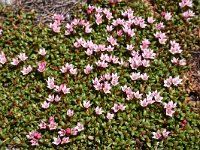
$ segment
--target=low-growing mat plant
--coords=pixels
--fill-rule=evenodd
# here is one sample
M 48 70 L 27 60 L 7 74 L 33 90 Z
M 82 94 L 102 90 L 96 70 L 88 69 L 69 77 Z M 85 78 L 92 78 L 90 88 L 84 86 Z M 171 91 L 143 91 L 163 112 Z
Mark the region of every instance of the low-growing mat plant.
M 72 21 L 68 23 L 63 23 L 64 17 L 60 14 L 53 14 L 52 23 L 48 25 L 34 23 L 36 15 L 33 11 L 24 13 L 22 9 L 15 12 L 6 7 L 0 7 L 0 109 L 0 148 L 41 149 L 135 149 L 199 149 L 199 141 L 200 137 L 199 128 L 199 114 L 192 111 L 191 107 L 184 102 L 187 96 L 186 87 L 188 82 L 184 74 L 189 68 L 186 61 L 189 56 L 187 49 L 190 41 L 184 35 L 196 28 L 197 13 L 193 7 L 193 2 L 189 0 L 183 0 L 173 2 L 172 9 L 165 9 L 155 13 L 141 0 L 130 1 L 126 0 L 94 0 L 83 6 L 82 12 L 77 13 Z M 181 37 L 176 35 L 180 35 L 185 32 Z

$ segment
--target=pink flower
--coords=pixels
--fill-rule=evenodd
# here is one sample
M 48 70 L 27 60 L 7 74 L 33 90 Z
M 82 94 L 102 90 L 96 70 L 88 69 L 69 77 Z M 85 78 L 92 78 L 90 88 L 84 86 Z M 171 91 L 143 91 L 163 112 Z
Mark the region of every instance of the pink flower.
M 162 131 L 162 135 L 165 139 L 168 138 L 168 137 L 170 133 L 170 132 L 165 129 Z
M 60 137 L 61 137 L 65 136 L 66 132 L 65 129 L 61 129 L 58 133 Z
M 17 58 L 13 58 L 11 64 L 16 66 L 17 65 L 19 64 L 19 59 Z
M 140 94 L 138 90 L 137 92 L 133 92 L 133 93 L 135 97 L 135 98 L 140 99 L 141 99 L 143 94 Z
M 54 84 L 54 77 L 48 77 L 47 83 L 47 87 L 50 89 L 54 89 L 55 85 Z
M 40 72 L 44 72 L 46 67 L 46 62 L 38 62 L 38 69 L 36 69 Z
M 69 109 L 67 112 L 67 116 L 70 117 L 72 117 L 74 115 L 74 111 Z
M 25 53 L 20 53 L 18 56 L 18 58 L 21 60 L 19 61 L 24 61 L 28 58 Z
M 115 103 L 113 107 L 111 108 L 115 113 L 119 111 L 119 105 Z
M 178 85 L 183 83 L 181 83 L 182 81 L 182 79 L 178 78 L 180 77 L 178 76 L 172 79 L 172 81 L 173 85 L 178 86 Z
M 142 74 L 140 75 L 141 79 L 145 81 L 148 80 L 149 76 L 148 77 L 147 73 Z
M 61 97 L 57 95 L 56 95 L 54 99 L 56 101 L 54 102 L 59 102 L 61 99 Z
M 153 100 L 153 96 L 151 95 L 147 95 L 146 100 L 148 103 L 148 104 L 152 104 L 156 101 Z
M 54 14 L 52 17 L 53 20 L 62 21 L 64 20 L 64 16 L 60 14 Z
M 176 105 L 178 104 L 174 103 L 172 102 L 174 101 L 171 101 L 167 103 L 164 103 L 164 108 L 167 109 L 172 109 L 176 108 Z
M 2 35 L 3 30 L 1 28 L 0 31 L 0 35 Z
M 112 26 L 107 25 L 106 28 L 107 31 L 110 32 L 113 30 L 113 26 L 111 25 Z
M 103 90 L 105 94 L 110 93 L 111 88 L 112 88 L 110 84 L 106 81 L 104 83 Z
M 57 125 L 56 122 L 50 122 L 50 124 L 48 126 L 50 130 L 54 130 L 57 129 Z
M 166 12 L 164 16 L 165 20 L 167 20 L 167 21 L 172 19 L 172 16 L 170 12 Z
M 186 7 L 192 7 L 193 5 L 191 0 L 182 0 L 179 4 L 179 5 L 181 8 Z
M 172 84 L 173 77 L 172 79 L 171 75 L 168 79 L 164 80 L 164 86 L 166 87 L 170 87 Z
M 72 68 L 68 71 L 70 71 L 70 74 L 75 75 L 77 74 L 77 69 L 76 68 Z
M 54 123 L 55 121 L 55 120 L 54 116 L 51 116 L 48 121 L 50 123 Z
M 66 73 L 68 71 L 73 68 L 73 65 L 68 63 L 66 63 L 65 66 L 62 66 L 62 69 L 60 69 L 62 73 Z
M 42 137 L 41 133 L 40 133 L 36 131 L 31 131 L 33 132 L 29 132 L 29 134 L 25 136 L 30 140 L 32 146 L 40 145 L 38 143 L 39 141 Z
M 114 114 L 108 112 L 106 116 L 107 119 L 109 120 L 113 119 L 114 115 Z
M 153 17 L 148 17 L 147 21 L 148 23 L 153 24 L 155 20 L 154 21 Z
M 145 67 L 149 67 L 150 65 L 150 61 L 145 59 L 143 60 L 142 61 L 142 65 Z
M 133 74 L 132 72 L 130 76 L 131 80 L 138 80 L 141 76 L 140 77 L 140 72 L 137 73 L 133 72 Z
M 90 101 L 83 101 L 83 105 L 87 110 L 90 106 L 91 108 L 92 103 L 91 105 Z
M 61 143 L 62 144 L 66 144 L 70 142 L 69 139 L 69 137 L 63 137 Z
M 124 111 L 126 107 L 127 106 L 122 105 L 124 104 L 119 104 L 118 107 L 119 110 Z
M 84 130 L 84 125 L 79 122 L 77 122 L 77 126 L 76 127 L 79 133 L 80 132 Z
M 162 136 L 161 132 L 160 131 L 159 129 L 157 132 L 152 132 L 153 136 L 152 138 L 156 139 L 160 139 Z
M 102 23 L 102 19 L 103 15 L 101 15 L 98 13 L 99 14 L 95 14 L 96 20 L 96 24 L 99 25 Z
M 47 99 L 46 97 L 47 101 L 52 102 L 54 101 L 54 95 L 48 95 L 48 97 Z
M 116 72 L 116 74 L 114 74 L 112 72 L 112 77 L 111 84 L 114 86 L 118 85 L 120 83 L 118 81 L 119 77 Z
M 143 58 L 148 59 L 154 59 L 156 54 L 152 51 L 154 50 L 147 49 L 143 49 L 143 53 L 142 54 Z
M 43 104 L 42 102 L 42 108 L 46 109 L 49 108 L 49 102 L 45 101 L 44 102 Z
M 77 135 L 78 134 L 78 130 L 75 126 L 75 128 L 71 128 L 71 135 Z
M 170 109 L 166 109 L 166 115 L 172 117 L 172 115 L 176 112 L 174 110 Z
M 38 125 L 40 129 L 46 129 L 47 128 L 47 124 L 43 121 L 40 121 L 42 122 Z
M 108 38 L 107 36 L 107 41 L 113 46 L 117 45 L 117 39 L 113 38 L 113 36 L 109 36 Z
M 63 84 L 62 91 L 64 94 L 69 94 L 70 92 L 70 88 L 67 88 L 65 84 L 64 86 Z
M 174 54 L 179 53 L 183 52 L 182 51 L 180 46 L 179 43 L 178 43 L 174 41 L 170 41 L 170 43 L 171 47 L 169 51 L 170 51 L 170 53 Z
M 161 104 L 163 97 L 160 96 L 160 93 L 157 93 L 154 97 L 154 98 L 156 102 L 160 102 Z
M 24 67 L 21 72 L 22 72 L 23 75 L 27 75 L 28 74 L 32 71 L 32 67 L 29 65 L 28 67 Z
M 140 100 L 140 104 L 142 107 L 146 107 L 148 104 L 147 99 L 142 100 L 144 101 Z
M 0 62 L 1 64 L 5 64 L 7 60 L 4 52 L 1 52 L 0 55 Z
M 61 144 L 61 140 L 59 136 L 56 138 L 57 137 L 53 137 L 53 141 L 54 140 L 52 143 L 56 145 L 57 145 Z
M 126 48 L 128 51 L 132 51 L 134 47 L 133 46 L 132 44 L 128 45 L 128 43 Z
M 165 28 L 165 24 L 164 26 L 163 22 L 159 22 L 161 23 L 155 24 L 155 28 L 159 30 Z
M 97 106 L 95 109 L 96 114 L 99 115 L 103 113 L 104 111 L 103 112 L 102 107 Z
M 85 68 L 84 71 L 85 74 L 89 74 L 93 68 L 94 67 L 88 64 Z
M 189 10 L 183 13 L 182 12 L 182 16 L 185 18 L 183 19 L 189 20 L 196 15 L 195 14 L 192 10 L 191 10 Z
M 46 52 L 44 48 L 40 48 L 39 50 L 39 54 L 43 56 L 46 55 L 47 52 Z

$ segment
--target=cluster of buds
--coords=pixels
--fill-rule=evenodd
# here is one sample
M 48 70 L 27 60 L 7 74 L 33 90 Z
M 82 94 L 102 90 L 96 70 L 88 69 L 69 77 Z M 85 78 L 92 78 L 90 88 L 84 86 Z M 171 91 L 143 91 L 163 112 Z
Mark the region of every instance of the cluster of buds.
M 178 77 L 180 76 L 178 76 L 174 78 L 173 79 L 171 75 L 168 79 L 164 80 L 164 85 L 165 87 L 169 87 L 173 85 L 176 86 L 180 85 L 182 81 L 183 80 Z
M 147 97 L 143 100 L 140 100 L 140 104 L 142 107 L 146 107 L 150 104 L 152 104 L 156 102 L 161 103 L 163 98 L 163 97 L 160 96 L 160 92 L 158 92 L 157 90 L 153 92 L 149 92 L 146 96 Z
M 152 132 L 153 136 L 152 138 L 159 140 L 160 139 L 164 139 L 168 138 L 168 137 L 170 133 L 170 132 L 165 129 L 161 132 L 160 130 L 157 130 L 157 132 Z
M 74 19 L 71 23 L 67 23 L 65 27 L 66 27 L 65 34 L 66 35 L 70 35 L 74 30 L 76 28 L 79 26 L 83 26 L 85 31 L 85 33 L 91 33 L 92 31 L 91 25 L 88 21 L 84 20 Z
M 67 63 L 63 66 L 62 67 L 60 70 L 62 73 L 65 73 L 69 71 L 71 75 L 76 75 L 77 73 L 77 68 L 73 68 L 75 67 L 71 64 Z
M 166 115 L 172 117 L 172 115 L 173 115 L 175 111 L 173 110 L 176 106 L 176 103 L 173 103 L 173 101 L 171 101 L 167 103 L 164 103 L 164 107 L 166 110 Z
M 173 40 L 174 41 L 170 41 L 170 43 L 171 47 L 169 51 L 171 52 L 169 53 L 175 54 L 183 52 L 182 51 L 180 45 L 180 44 Z
M 52 18 L 54 22 L 52 24 L 51 22 L 49 26 L 54 32 L 59 33 L 60 31 L 60 27 L 61 29 L 60 24 L 61 26 L 61 21 L 65 20 L 64 19 L 64 16 L 59 14 L 54 14 L 52 17 Z
M 128 101 L 133 99 L 133 95 L 136 99 L 141 99 L 142 97 L 142 93 L 141 95 L 139 91 L 133 92 L 130 87 L 129 87 L 126 85 L 125 85 L 121 87 L 122 91 L 126 94 L 126 100 L 128 100 Z
M 39 141 L 42 137 L 41 133 L 40 133 L 37 131 L 31 131 L 31 133 L 30 131 L 28 135 L 25 136 L 30 140 L 32 146 L 34 146 L 39 145 Z

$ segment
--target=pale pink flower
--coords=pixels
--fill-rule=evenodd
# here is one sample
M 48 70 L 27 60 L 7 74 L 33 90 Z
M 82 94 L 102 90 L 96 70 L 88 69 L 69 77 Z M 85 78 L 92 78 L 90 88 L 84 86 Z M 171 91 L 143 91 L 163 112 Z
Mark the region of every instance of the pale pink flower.
M 106 81 L 104 83 L 103 90 L 105 94 L 110 93 L 111 88 L 112 88 L 110 84 Z
M 4 52 L 1 52 L 0 55 L 0 62 L 1 64 L 5 64 L 7 60 Z
M 111 25 L 112 26 L 107 25 L 106 28 L 107 31 L 110 32 L 113 30 L 113 26 Z
M 145 67 L 149 67 L 150 65 L 150 61 L 145 59 L 143 60 L 142 61 L 142 65 Z
M 38 62 L 38 69 L 36 69 L 40 72 L 44 72 L 46 68 L 46 62 Z
M 136 34 L 135 33 L 134 29 L 129 29 L 128 31 L 128 35 L 131 37 L 132 37 Z
M 149 76 L 148 77 L 147 73 L 144 73 L 140 75 L 141 79 L 145 81 L 148 80 Z
M 0 31 L 0 35 L 2 35 L 3 30 L 1 28 Z
M 93 54 L 93 50 L 89 48 L 86 48 L 88 49 L 84 52 L 89 56 L 91 56 Z
M 78 130 L 75 126 L 74 128 L 71 128 L 71 135 L 77 135 L 78 134 Z
M 18 58 L 21 60 L 19 61 L 24 61 L 28 58 L 25 53 L 20 53 L 18 56 Z
M 49 120 L 47 121 L 50 123 L 54 123 L 55 121 L 55 120 L 54 116 L 50 116 Z
M 103 88 L 103 84 L 99 82 L 95 84 L 94 85 L 95 90 L 99 91 L 100 90 Z
M 40 144 L 38 143 L 39 141 L 42 137 L 41 133 L 40 133 L 36 131 L 31 131 L 31 133 L 30 131 L 28 135 L 25 136 L 30 140 L 32 146 L 36 146 Z
M 161 23 L 155 24 L 156 29 L 160 30 L 161 29 L 165 28 L 165 24 L 164 26 L 163 22 L 159 22 Z
M 130 46 L 128 43 L 126 48 L 128 51 L 132 51 L 134 47 L 131 43 Z
M 166 12 L 164 16 L 165 20 L 167 20 L 167 21 L 172 19 L 172 16 L 170 12 Z
M 174 110 L 170 109 L 166 109 L 166 115 L 172 117 L 172 115 L 176 112 Z
M 46 97 L 47 101 L 52 102 L 54 101 L 54 95 L 50 95 L 49 93 L 48 97 L 47 99 Z
M 28 74 L 32 71 L 32 67 L 29 65 L 28 67 L 24 67 L 21 71 L 23 75 L 27 75 Z
M 182 0 L 179 4 L 179 5 L 181 8 L 186 7 L 192 7 L 193 6 L 192 1 L 193 0 Z
M 154 97 L 154 98 L 156 102 L 160 102 L 161 104 L 163 97 L 160 96 L 160 93 L 157 93 Z
M 65 136 L 66 132 L 65 129 L 60 129 L 60 131 L 58 133 L 60 137 L 61 137 Z
M 170 87 L 172 84 L 173 77 L 172 79 L 171 75 L 168 79 L 164 80 L 164 86 L 166 87 Z
M 53 141 L 54 140 L 52 143 L 56 145 L 57 145 L 61 144 L 61 140 L 59 136 L 56 138 L 57 137 L 53 137 Z
M 91 105 L 90 101 L 83 101 L 83 105 L 87 110 L 90 106 L 91 108 L 92 103 Z
M 155 21 L 153 17 L 148 17 L 147 22 L 151 24 L 153 24 Z
M 77 122 L 77 126 L 76 127 L 79 133 L 80 132 L 84 130 L 84 125 L 79 122 Z
M 108 38 L 107 36 L 107 41 L 113 46 L 117 45 L 117 38 L 116 40 L 113 36 L 109 36 Z
M 95 109 L 96 114 L 99 115 L 103 113 L 104 111 L 103 112 L 102 107 L 97 106 Z
M 178 78 L 180 77 L 178 76 L 172 79 L 172 81 L 173 85 L 177 86 L 183 83 L 181 83 L 182 81 L 182 79 Z
M 47 52 L 46 51 L 44 48 L 40 48 L 39 50 L 39 54 L 43 56 L 46 55 Z
M 106 46 L 106 51 L 108 52 L 112 52 L 114 50 L 114 46 L 113 48 L 110 44 L 107 48 Z
M 74 114 L 74 110 L 69 109 L 67 112 L 67 116 L 70 117 L 72 117 Z
M 186 60 L 184 59 L 180 59 L 179 62 L 180 67 L 181 66 L 185 66 L 186 64 Z
M 107 119 L 109 120 L 113 119 L 114 115 L 114 114 L 108 112 L 106 116 Z
M 47 128 L 47 124 L 43 121 L 41 121 L 39 125 L 38 125 L 40 129 L 46 129 Z
M 179 64 L 179 59 L 174 57 L 173 57 L 171 61 L 173 64 Z
M 76 68 L 72 68 L 68 71 L 70 71 L 70 74 L 75 75 L 77 74 L 77 69 Z
M 70 92 L 70 88 L 67 88 L 65 84 L 64 84 L 62 88 L 63 95 L 64 94 L 69 94 Z
M 66 144 L 70 142 L 69 139 L 69 137 L 63 137 L 61 143 L 62 144 Z
M 153 96 L 151 95 L 147 95 L 146 100 L 148 103 L 148 104 L 152 104 L 156 101 L 153 100 Z
M 133 72 L 133 74 L 132 72 L 130 76 L 131 80 L 136 80 L 140 79 L 141 76 L 139 71 L 138 73 Z
M 53 20 L 62 21 L 64 20 L 64 16 L 61 14 L 54 14 L 52 17 Z
M 56 122 L 50 122 L 50 124 L 48 126 L 50 130 L 54 130 L 57 129 L 57 125 Z
M 162 131 L 162 135 L 164 138 L 168 138 L 168 137 L 170 133 L 170 132 L 165 129 Z
M 119 110 L 124 111 L 126 107 L 127 106 L 122 105 L 124 104 L 119 104 L 118 107 Z
M 195 14 L 192 10 L 191 10 L 189 10 L 183 13 L 182 12 L 182 16 L 185 18 L 183 19 L 189 20 L 196 15 Z
M 59 102 L 61 99 L 61 97 L 57 95 L 56 95 L 54 99 L 56 101 L 54 102 Z
M 173 54 L 180 53 L 182 52 L 180 45 L 180 44 L 173 40 L 174 41 L 170 41 L 170 43 L 171 47 L 169 51 L 171 51 L 169 52 Z
M 50 29 L 51 27 L 53 31 L 57 33 L 59 33 L 61 28 L 59 27 L 60 23 L 61 22 L 56 21 L 52 24 L 51 22 L 50 25 Z
M 119 111 L 119 105 L 115 103 L 113 107 L 111 108 L 115 113 Z
M 47 87 L 50 89 L 53 89 L 55 87 L 54 82 L 54 77 L 48 77 L 47 83 Z
M 19 59 L 17 58 L 12 58 L 12 60 L 11 64 L 16 66 L 17 65 L 19 64 Z
M 96 20 L 96 24 L 99 25 L 102 23 L 102 19 L 103 15 L 102 15 L 98 13 L 99 14 L 95 14 Z
M 164 103 L 164 108 L 167 109 L 172 109 L 176 108 L 176 106 L 177 104 L 172 101 L 171 101 L 167 103 Z
M 156 139 L 160 139 L 162 136 L 161 132 L 160 131 L 159 129 L 157 132 L 152 132 L 153 136 L 152 138 Z
M 42 108 L 46 109 L 49 108 L 49 102 L 45 101 L 44 102 L 43 104 L 42 102 Z
M 145 100 L 140 100 L 140 104 L 142 107 L 146 107 L 148 104 L 147 99 L 143 99 Z
M 137 92 L 133 92 L 133 93 L 135 97 L 135 98 L 140 99 L 141 99 L 143 94 L 140 94 L 138 90 Z

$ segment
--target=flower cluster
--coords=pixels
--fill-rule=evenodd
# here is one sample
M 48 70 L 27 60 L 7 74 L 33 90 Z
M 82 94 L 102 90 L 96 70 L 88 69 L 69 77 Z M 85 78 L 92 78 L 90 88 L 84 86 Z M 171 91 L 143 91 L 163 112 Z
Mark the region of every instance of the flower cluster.
M 165 87 L 169 87 L 173 85 L 176 86 L 180 85 L 182 81 L 183 80 L 178 77 L 180 76 L 178 76 L 174 78 L 173 79 L 171 75 L 170 77 L 165 80 L 164 81 L 164 85 Z
M 153 136 L 153 138 L 158 140 L 164 138 L 164 139 L 168 138 L 168 137 L 170 133 L 170 132 L 165 129 L 161 132 L 160 130 L 157 130 L 157 132 L 152 132 Z
M 105 74 L 100 77 L 100 79 L 97 78 L 97 77 L 92 81 L 93 83 L 93 87 L 94 85 L 95 90 L 100 91 L 102 90 L 105 94 L 110 93 L 111 93 L 110 91 L 113 85 L 114 86 L 115 86 L 119 84 L 118 80 L 119 78 L 119 77 L 116 72 L 115 75 L 113 72 L 112 75 L 107 73 L 108 74 Z M 109 82 L 110 80 L 110 84 Z
M 60 70 L 62 73 L 65 73 L 69 71 L 71 75 L 76 75 L 77 73 L 77 68 L 73 68 L 75 67 L 71 64 L 67 63 L 63 66 L 62 67 Z
M 149 92 L 146 96 L 147 97 L 143 100 L 140 100 L 140 104 L 142 107 L 146 107 L 150 104 L 152 104 L 156 102 L 161 103 L 163 98 L 163 97 L 160 96 L 160 92 L 158 92 L 157 90 L 153 92 Z
M 170 43 L 171 47 L 169 51 L 171 52 L 169 53 L 175 54 L 183 52 L 182 51 L 180 46 L 178 42 L 177 44 L 177 42 L 173 40 L 174 41 L 170 41 Z
M 54 14 L 52 17 L 52 19 L 55 21 L 52 23 L 50 23 L 49 27 L 52 28 L 53 31 L 57 33 L 61 32 L 60 31 L 60 27 L 61 29 L 60 24 L 61 26 L 61 21 L 65 20 L 64 19 L 64 16 L 59 14 Z
M 128 99 L 128 101 L 133 99 L 133 95 L 136 99 L 141 99 L 142 97 L 142 93 L 141 95 L 139 91 L 135 92 L 132 91 L 131 88 L 126 85 L 123 86 L 121 86 L 122 91 L 125 92 L 126 96 L 127 96 L 126 99 L 127 101 Z
M 185 66 L 186 64 L 186 59 L 181 59 L 173 57 L 171 61 L 173 64 L 180 66 Z
M 35 146 L 40 144 L 38 143 L 39 141 L 42 137 L 41 133 L 40 133 L 37 131 L 31 131 L 31 133 L 30 131 L 28 135 L 25 136 L 30 140 L 32 146 Z
M 28 57 L 27 57 L 25 53 L 20 53 L 16 58 L 12 58 L 12 60 L 11 64 L 16 66 L 17 65 L 21 62 L 25 61 Z
M 173 115 L 175 111 L 173 110 L 176 106 L 176 103 L 173 103 L 173 101 L 171 101 L 167 103 L 164 103 L 164 107 L 166 110 L 166 115 L 172 117 L 172 115 Z
M 160 44 L 166 44 L 167 38 L 166 34 L 161 32 L 160 30 L 158 33 L 157 31 L 154 35 L 156 39 L 157 38 Z
M 188 21 L 189 20 L 196 15 L 195 14 L 192 10 L 188 10 L 184 12 L 183 11 L 182 15 L 184 18 L 185 19 Z M 188 7 L 192 7 L 193 5 L 191 0 L 182 0 L 179 4 L 180 8 Z

